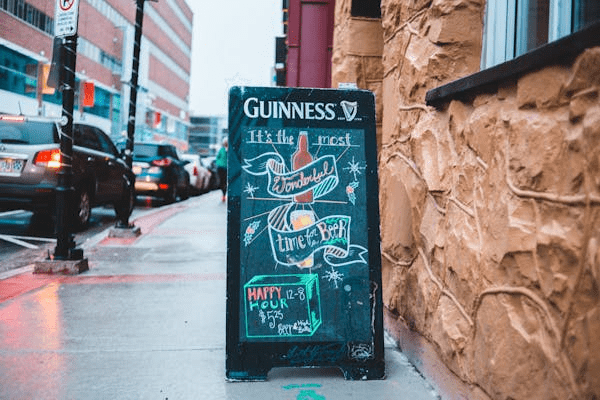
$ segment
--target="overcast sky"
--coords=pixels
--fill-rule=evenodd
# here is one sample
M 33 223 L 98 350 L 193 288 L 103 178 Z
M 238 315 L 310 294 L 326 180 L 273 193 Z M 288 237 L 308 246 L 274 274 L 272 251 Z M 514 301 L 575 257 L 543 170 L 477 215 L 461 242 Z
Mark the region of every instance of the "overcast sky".
M 252 86 L 271 86 L 275 61 L 275 36 L 281 36 L 283 31 L 282 22 L 281 0 L 186 0 L 194 13 L 194 25 L 192 51 L 190 93 L 190 115 L 208 116 L 219 115 L 226 116 L 228 111 L 227 96 L 229 87 L 237 85 Z

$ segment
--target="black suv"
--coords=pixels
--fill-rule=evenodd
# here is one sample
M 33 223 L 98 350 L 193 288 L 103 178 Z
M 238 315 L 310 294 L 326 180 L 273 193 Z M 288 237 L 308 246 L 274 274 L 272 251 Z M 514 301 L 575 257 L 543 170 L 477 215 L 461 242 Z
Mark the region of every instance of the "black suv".
M 138 195 L 160 197 L 170 203 L 176 202 L 178 198 L 185 200 L 189 197 L 190 187 L 190 177 L 184 166 L 188 163 L 179 159 L 175 146 L 170 144 L 148 143 L 135 143 L 133 150 L 133 170 L 136 176 L 135 190 Z
M 46 215 L 55 214 L 56 192 L 58 173 L 62 165 L 68 161 L 61 158 L 58 120 L 54 119 L 5 115 L 0 117 L 0 208 L 9 209 L 23 209 Z M 125 162 L 108 136 L 99 128 L 77 122 L 73 127 L 74 137 L 72 168 L 73 173 L 72 184 L 75 190 L 75 194 L 71 201 L 71 215 L 70 221 L 75 229 L 80 229 L 89 223 L 92 207 L 99 205 L 113 204 L 118 218 L 129 217 L 133 209 L 135 198 L 134 184 L 135 176 Z

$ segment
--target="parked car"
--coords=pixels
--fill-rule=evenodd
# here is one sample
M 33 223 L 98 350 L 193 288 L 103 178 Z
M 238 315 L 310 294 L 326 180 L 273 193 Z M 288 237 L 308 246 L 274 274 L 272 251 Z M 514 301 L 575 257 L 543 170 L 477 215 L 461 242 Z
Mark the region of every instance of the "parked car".
M 3 115 L 0 119 L 0 208 L 30 210 L 39 215 L 56 215 L 56 189 L 58 185 L 58 174 L 66 161 L 60 151 L 59 123 L 57 119 L 34 117 Z M 72 186 L 75 190 L 70 204 L 72 213 L 69 217 L 74 229 L 81 229 L 88 224 L 93 206 L 112 204 L 118 217 L 123 218 L 129 217 L 133 209 L 135 197 L 134 186 L 135 177 L 132 171 L 127 165 L 108 136 L 99 128 L 85 124 L 77 123 L 73 125 L 74 140 L 72 166 Z
M 185 168 L 188 172 L 190 176 L 190 189 L 193 194 L 198 194 L 203 193 L 209 190 L 211 174 L 201 163 L 201 157 L 197 154 L 183 154 L 179 157 L 186 163 Z
M 135 190 L 137 195 L 142 195 L 162 198 L 171 204 L 179 199 L 186 200 L 189 196 L 190 176 L 184 166 L 186 163 L 179 159 L 176 148 L 172 145 L 168 144 L 148 143 L 134 143 L 133 154 L 133 171 L 136 175 Z
M 207 170 L 211 173 L 209 184 L 209 190 L 216 190 L 219 186 L 219 179 L 216 167 L 215 161 L 216 157 L 212 156 L 213 157 L 204 157 L 200 160 Z

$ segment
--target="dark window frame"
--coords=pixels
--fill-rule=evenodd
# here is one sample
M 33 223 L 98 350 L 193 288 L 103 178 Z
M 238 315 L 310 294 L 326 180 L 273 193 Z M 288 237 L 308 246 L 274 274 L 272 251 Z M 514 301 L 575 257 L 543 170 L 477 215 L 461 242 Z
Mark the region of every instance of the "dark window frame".
M 509 80 L 517 79 L 526 73 L 554 64 L 571 64 L 578 55 L 586 49 L 595 46 L 600 46 L 600 21 L 574 33 L 540 47 L 513 59 L 427 91 L 425 99 L 428 106 L 440 107 L 451 99 L 470 99 L 479 93 L 495 91 L 499 83 Z
M 352 0 L 351 11 L 351 17 L 361 17 L 381 19 L 381 13 L 380 0 Z

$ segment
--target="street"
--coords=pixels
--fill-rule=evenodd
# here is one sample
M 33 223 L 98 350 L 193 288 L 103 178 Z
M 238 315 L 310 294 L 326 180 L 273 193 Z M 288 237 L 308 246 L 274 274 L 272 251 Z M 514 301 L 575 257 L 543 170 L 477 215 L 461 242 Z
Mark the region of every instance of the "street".
M 22 271 L 14 271 L 15 275 L 0 279 L 0 399 L 242 399 L 312 399 L 394 399 L 433 400 L 439 398 L 431 387 L 417 372 L 391 341 L 386 342 L 386 380 L 346 381 L 337 368 L 273 368 L 266 382 L 233 383 L 225 381 L 226 269 L 226 226 L 227 204 L 221 202 L 220 192 L 214 191 L 185 201 L 152 209 L 134 219 L 143 234 L 138 238 L 115 239 L 100 232 L 82 244 L 91 269 L 77 276 L 37 275 Z
M 30 264 L 37 259 L 43 258 L 48 252 L 52 253 L 56 244 L 56 237 L 51 224 L 46 220 L 37 219 L 33 213 L 21 210 L 0 212 L 0 272 Z M 76 245 L 81 245 L 93 236 L 114 225 L 118 221 L 112 207 L 97 207 L 92 210 L 92 215 L 88 226 L 84 231 L 74 233 Z M 164 205 L 163 201 L 147 197 L 138 197 L 130 220 L 132 220 Z

